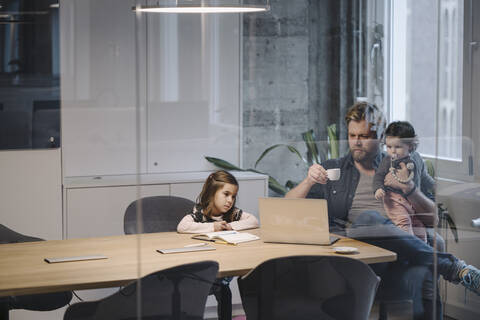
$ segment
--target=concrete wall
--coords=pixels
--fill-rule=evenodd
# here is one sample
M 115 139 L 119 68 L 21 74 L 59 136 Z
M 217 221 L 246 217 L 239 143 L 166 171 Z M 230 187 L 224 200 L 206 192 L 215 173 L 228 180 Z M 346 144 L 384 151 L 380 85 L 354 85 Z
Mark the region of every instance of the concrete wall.
M 256 160 L 267 147 L 279 143 L 293 144 L 304 154 L 306 150 L 300 133 L 313 128 L 319 141 L 326 140 L 326 125 L 333 123 L 343 126 L 343 116 L 347 107 L 354 101 L 356 82 L 355 28 L 358 9 L 352 1 L 312 0 L 300 0 L 292 1 L 272 0 L 270 13 L 244 16 L 243 30 L 243 164 L 245 168 L 253 167 Z M 308 167 L 295 155 L 285 148 L 275 150 L 260 163 L 257 169 L 270 174 L 283 184 L 287 180 L 300 181 L 304 176 Z M 343 129 L 341 136 L 346 137 Z

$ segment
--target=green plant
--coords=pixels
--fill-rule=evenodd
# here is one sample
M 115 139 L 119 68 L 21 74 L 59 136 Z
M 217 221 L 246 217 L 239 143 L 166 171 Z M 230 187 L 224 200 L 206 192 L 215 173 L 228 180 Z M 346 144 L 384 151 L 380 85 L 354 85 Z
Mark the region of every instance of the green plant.
M 454 237 L 455 242 L 458 242 L 458 233 L 456 225 L 452 217 L 449 213 L 448 210 L 444 204 L 440 202 L 437 203 L 438 214 L 439 220 L 438 227 L 449 226 Z M 425 162 L 426 168 L 429 175 L 433 178 L 435 178 L 435 169 L 433 164 L 431 160 L 427 159 Z
M 302 133 L 302 138 L 306 146 L 307 151 L 305 158 L 294 146 L 286 144 L 276 144 L 265 149 L 255 163 L 254 168 L 244 169 L 238 167 L 222 159 L 206 156 L 205 159 L 220 168 L 228 170 L 248 171 L 263 174 L 267 174 L 256 170 L 257 166 L 266 155 L 275 149 L 282 147 L 286 148 L 292 153 L 298 156 L 301 161 L 305 163 L 307 167 L 311 166 L 314 162 L 318 164 L 327 159 L 339 157 L 339 146 L 337 128 L 335 124 L 332 124 L 327 127 L 327 132 L 328 138 L 326 143 L 319 145 L 318 146 L 314 132 L 312 129 Z M 269 188 L 280 195 L 284 195 L 291 189 L 298 184 L 290 179 L 283 185 L 270 175 L 268 173 L 269 179 Z

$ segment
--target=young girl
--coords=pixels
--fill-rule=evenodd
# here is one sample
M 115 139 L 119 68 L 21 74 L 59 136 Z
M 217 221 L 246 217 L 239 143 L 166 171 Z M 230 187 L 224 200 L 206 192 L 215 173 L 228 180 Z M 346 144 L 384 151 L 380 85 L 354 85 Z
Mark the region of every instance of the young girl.
M 424 221 L 422 221 L 423 216 L 415 211 L 417 211 L 408 200 L 408 196 L 417 188 L 434 189 L 434 180 L 427 173 L 422 159 L 415 150 L 418 144 L 416 135 L 413 127 L 410 123 L 403 121 L 398 121 L 390 124 L 385 131 L 385 143 L 388 155 L 381 162 L 376 172 L 373 182 L 373 189 L 377 200 L 383 199 L 384 207 L 389 218 L 394 224 L 403 230 L 418 237 L 427 242 L 427 235 Z M 408 194 L 404 194 L 399 190 L 384 186 L 385 175 L 391 171 L 394 178 L 401 183 L 409 183 L 412 179 L 414 182 L 414 187 Z M 396 175 L 397 169 L 401 168 L 401 163 L 405 164 L 409 172 L 409 176 L 402 179 Z
M 255 216 L 243 211 L 235 206 L 236 198 L 238 190 L 238 183 L 235 177 L 226 171 L 220 170 L 209 175 L 205 182 L 201 192 L 197 199 L 197 204 L 193 207 L 192 212 L 184 217 L 177 226 L 177 231 L 181 233 L 201 233 L 226 230 L 240 230 L 258 227 L 258 221 Z M 232 318 L 231 292 L 229 287 L 229 283 L 232 278 L 217 279 L 210 292 L 215 295 L 218 305 L 217 309 L 218 315 L 218 319 L 223 320 Z
M 201 233 L 226 230 L 240 230 L 258 227 L 258 221 L 256 217 L 235 207 L 236 197 L 238 190 L 238 183 L 235 177 L 226 171 L 220 170 L 209 175 L 205 182 L 201 192 L 197 199 L 197 203 L 193 208 L 192 212 L 184 217 L 177 226 L 177 231 L 181 233 Z

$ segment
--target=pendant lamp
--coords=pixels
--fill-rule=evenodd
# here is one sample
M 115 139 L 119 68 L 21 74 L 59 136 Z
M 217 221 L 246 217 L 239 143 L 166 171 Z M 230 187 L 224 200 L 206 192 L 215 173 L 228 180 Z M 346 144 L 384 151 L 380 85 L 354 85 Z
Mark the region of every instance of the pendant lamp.
M 158 0 L 155 4 L 142 6 L 133 7 L 132 10 L 139 12 L 172 13 L 244 13 L 268 11 L 270 9 L 269 0 Z

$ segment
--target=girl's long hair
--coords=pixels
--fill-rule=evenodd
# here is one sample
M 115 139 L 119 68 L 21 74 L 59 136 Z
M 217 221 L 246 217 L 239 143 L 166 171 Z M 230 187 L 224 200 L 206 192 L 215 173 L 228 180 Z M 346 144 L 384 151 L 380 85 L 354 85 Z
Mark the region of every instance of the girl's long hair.
M 238 191 L 238 182 L 234 176 L 228 172 L 223 170 L 219 170 L 209 175 L 204 184 L 201 192 L 197 198 L 197 202 L 200 206 L 203 211 L 203 214 L 208 217 L 212 216 L 215 195 L 218 190 L 222 188 L 226 184 L 231 184 L 236 186 Z M 229 211 L 224 214 L 224 221 L 231 222 L 234 209 L 235 209 L 236 197 Z

